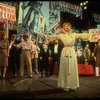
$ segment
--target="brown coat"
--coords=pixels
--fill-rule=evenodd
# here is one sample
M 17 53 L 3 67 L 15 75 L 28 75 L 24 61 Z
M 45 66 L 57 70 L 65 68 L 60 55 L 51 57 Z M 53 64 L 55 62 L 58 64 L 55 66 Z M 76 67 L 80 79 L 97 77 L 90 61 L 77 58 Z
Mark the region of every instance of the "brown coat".
M 100 46 L 98 44 L 94 49 L 94 54 L 96 58 L 96 67 L 100 67 Z

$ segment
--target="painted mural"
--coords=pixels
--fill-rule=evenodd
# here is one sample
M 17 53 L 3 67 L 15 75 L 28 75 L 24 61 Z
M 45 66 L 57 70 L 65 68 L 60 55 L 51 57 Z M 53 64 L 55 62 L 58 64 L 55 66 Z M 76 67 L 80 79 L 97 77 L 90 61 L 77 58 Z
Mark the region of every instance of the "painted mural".
M 22 1 L 24 2 L 20 2 L 19 11 L 18 25 L 18 29 L 17 30 L 19 35 L 24 33 L 26 31 L 31 35 L 36 36 L 39 34 L 37 33 L 50 34 L 55 34 L 59 33 L 60 30 L 61 32 L 60 17 L 60 11 L 69 11 L 70 13 L 77 14 L 81 15 L 81 8 L 79 8 L 79 6 L 72 5 L 69 3 L 62 1 Z
M 25 1 L 20 3 L 19 14 L 19 23 L 18 21 L 19 27 L 17 27 L 22 29 L 22 31 L 19 30 L 18 32 L 23 33 L 25 31 L 29 31 L 33 33 L 33 32 L 37 32 L 38 28 L 37 29 L 39 21 L 39 16 L 42 15 L 41 9 L 42 5 L 43 2 L 41 1 L 33 1 L 35 2 L 29 1 Z

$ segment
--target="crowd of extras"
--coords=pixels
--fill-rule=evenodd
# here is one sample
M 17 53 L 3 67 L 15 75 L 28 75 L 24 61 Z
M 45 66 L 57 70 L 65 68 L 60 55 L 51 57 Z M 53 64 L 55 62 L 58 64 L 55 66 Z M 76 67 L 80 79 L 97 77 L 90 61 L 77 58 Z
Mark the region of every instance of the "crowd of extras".
M 1 79 L 5 79 L 15 77 L 22 77 L 26 76 L 33 79 L 34 75 L 38 75 L 41 77 L 49 77 L 55 74 L 55 71 L 59 71 L 60 58 L 61 52 L 63 48 L 63 45 L 61 41 L 57 40 L 55 40 L 51 42 L 49 42 L 44 39 L 40 42 L 39 42 L 33 37 L 29 38 L 29 34 L 26 33 L 22 35 L 22 39 L 20 40 L 17 39 L 17 35 L 15 34 L 14 33 L 9 36 L 9 39 L 5 32 L 2 32 L 0 40 L 0 77 Z M 93 66 L 93 67 L 95 71 L 95 64 L 96 60 L 94 54 L 94 50 L 91 50 L 89 44 L 90 43 L 86 43 L 84 49 L 80 47 L 75 48 L 77 60 L 78 64 L 88 64 Z M 55 66 L 57 69 L 55 70 Z

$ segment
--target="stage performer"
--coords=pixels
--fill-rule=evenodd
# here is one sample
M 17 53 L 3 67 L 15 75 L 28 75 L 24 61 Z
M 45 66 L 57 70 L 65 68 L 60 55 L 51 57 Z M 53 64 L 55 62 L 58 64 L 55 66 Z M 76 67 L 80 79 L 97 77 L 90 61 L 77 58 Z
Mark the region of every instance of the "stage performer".
M 78 71 L 77 60 L 75 51 L 74 47 L 75 39 L 77 38 L 89 40 L 91 36 L 90 35 L 89 33 L 79 34 L 75 33 L 71 34 L 71 30 L 72 26 L 69 22 L 65 22 L 62 27 L 62 31 L 59 34 L 55 35 L 57 34 L 53 35 L 43 35 L 47 41 L 52 41 L 56 39 L 61 40 L 64 46 L 61 53 L 60 62 L 59 74 L 58 81 L 58 86 L 59 88 L 65 90 L 63 91 L 76 90 L 79 86 L 79 76 Z

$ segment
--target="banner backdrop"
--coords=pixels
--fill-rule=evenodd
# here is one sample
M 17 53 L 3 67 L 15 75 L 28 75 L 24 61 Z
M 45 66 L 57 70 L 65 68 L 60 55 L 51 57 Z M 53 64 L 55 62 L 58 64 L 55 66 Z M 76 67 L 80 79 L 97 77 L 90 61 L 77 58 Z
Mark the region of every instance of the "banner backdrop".
M 90 33 L 92 37 L 91 38 L 90 42 L 97 42 L 98 40 L 99 38 L 100 40 L 100 30 L 98 29 L 89 29 L 89 35 Z
M 0 29 L 0 30 L 5 31 L 3 30 L 7 30 L 7 34 L 9 29 L 10 29 L 14 30 L 12 29 L 16 29 L 16 8 L 13 6 L 6 4 L 0 2 L 0 25 L 2 25 Z
M 63 11 L 68 12 L 79 15 L 80 17 L 82 13 L 82 11 L 81 7 L 62 1 L 24 1 L 20 1 L 19 9 L 18 26 L 17 32 L 19 36 L 25 32 L 28 32 L 30 35 L 30 37 L 33 37 L 37 39 L 37 37 L 38 33 L 49 34 L 55 34 L 59 33 L 60 30 L 61 32 L 60 19 L 60 12 Z
M 6 4 L 0 3 L 0 18 L 5 19 L 11 21 L 16 21 L 16 11 L 15 7 L 11 6 Z
M 45 21 L 45 17 L 47 17 L 47 15 L 46 15 L 48 11 L 46 10 L 48 9 L 46 9 L 48 5 L 42 1 L 22 1 L 24 2 L 20 2 L 19 11 L 18 23 L 18 27 L 17 32 L 19 37 L 22 36 L 20 35 L 25 33 L 23 32 L 28 32 L 30 34 L 30 38 L 33 37 L 36 39 L 37 39 L 37 35 L 39 35 L 36 33 L 44 33 L 44 25 L 45 27 L 47 23 Z

